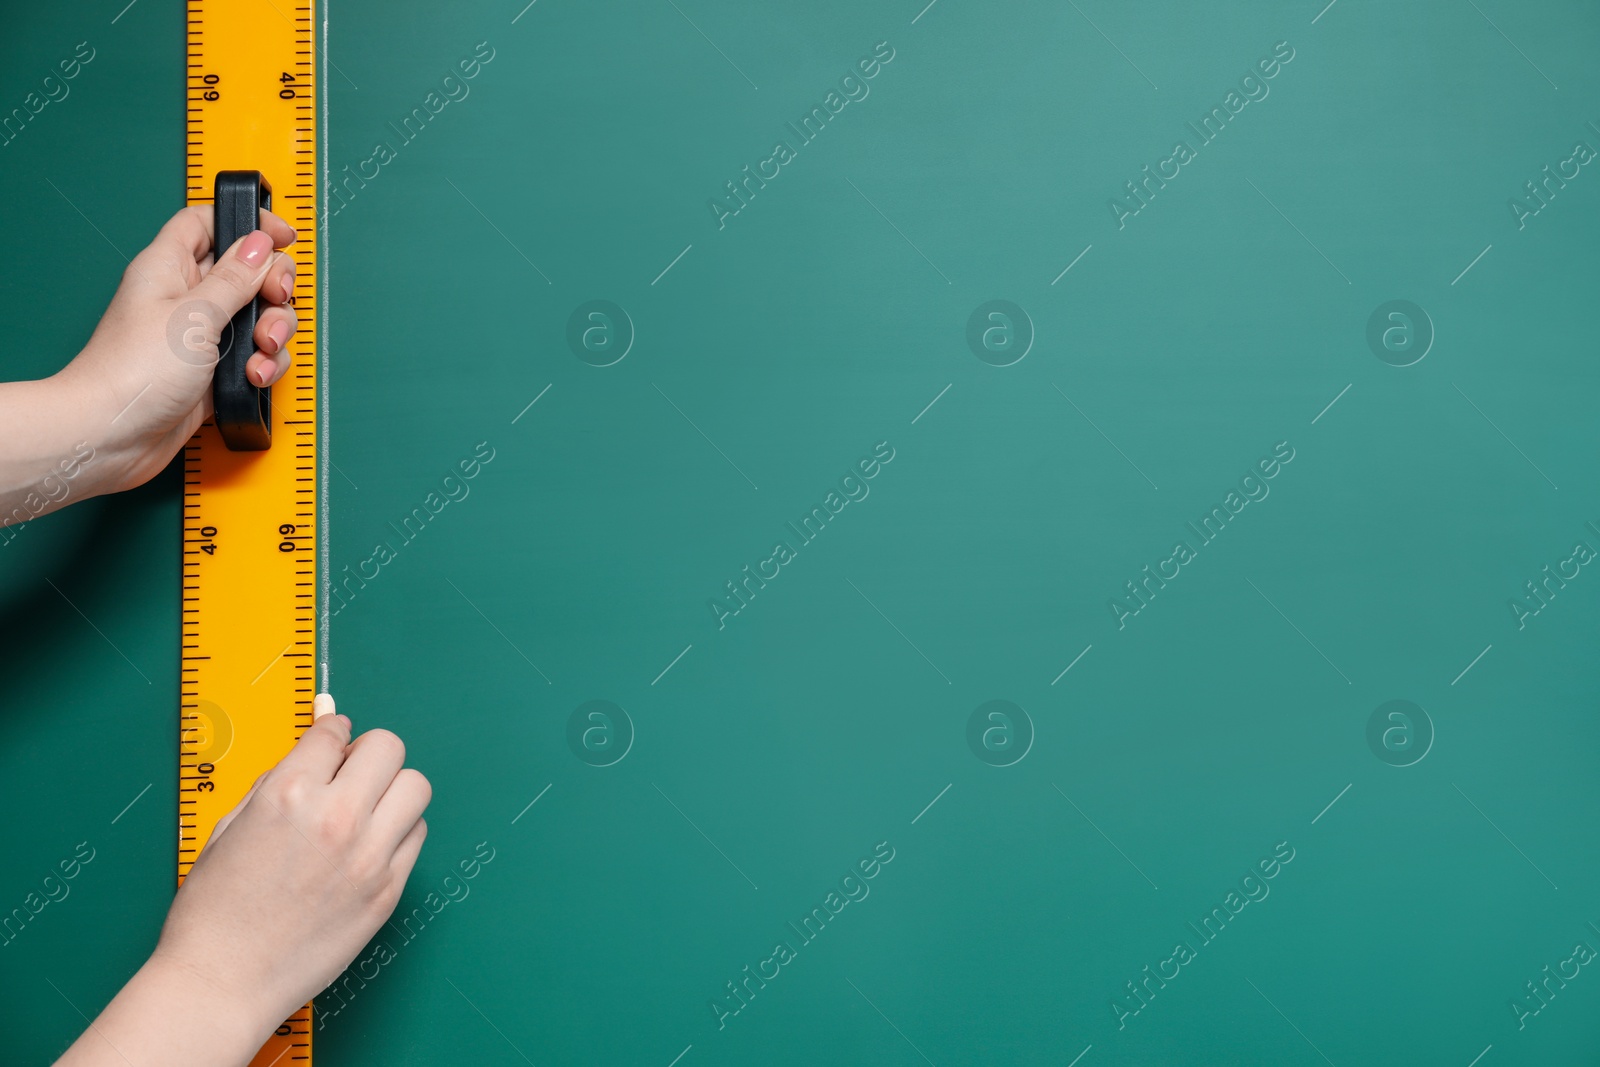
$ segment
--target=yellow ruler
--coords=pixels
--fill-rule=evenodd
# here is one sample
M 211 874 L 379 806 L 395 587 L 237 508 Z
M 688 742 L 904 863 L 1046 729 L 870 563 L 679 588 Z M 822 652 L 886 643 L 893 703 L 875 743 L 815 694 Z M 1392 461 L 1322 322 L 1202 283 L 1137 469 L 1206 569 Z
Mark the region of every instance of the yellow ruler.
M 187 0 L 187 199 L 190 204 L 211 202 L 218 171 L 259 170 L 272 186 L 272 210 L 297 228 L 295 306 L 300 328 L 290 343 L 293 368 L 271 391 L 272 444 L 264 451 L 229 451 L 209 422 L 185 449 L 179 816 L 179 882 L 187 874 L 221 816 L 233 807 L 261 773 L 274 766 L 311 723 L 317 659 L 317 237 L 317 59 L 314 0 Z M 255 1067 L 310 1063 L 310 1005 L 286 1021 L 252 1062 Z

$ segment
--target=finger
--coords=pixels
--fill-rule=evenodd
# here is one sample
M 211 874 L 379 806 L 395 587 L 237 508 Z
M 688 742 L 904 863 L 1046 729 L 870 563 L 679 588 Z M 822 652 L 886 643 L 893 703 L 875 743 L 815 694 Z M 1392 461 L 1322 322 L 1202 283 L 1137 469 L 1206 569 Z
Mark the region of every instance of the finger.
M 269 234 L 272 238 L 274 248 L 283 249 L 294 243 L 297 239 L 297 232 L 291 224 L 269 210 L 262 209 L 260 213 L 260 228 Z
M 267 279 L 262 288 L 262 295 L 271 303 L 281 305 L 286 304 L 293 298 L 297 266 L 292 256 L 282 252 L 274 252 L 274 261 L 268 272 Z
M 246 365 L 247 380 L 253 385 L 259 387 L 268 387 L 276 383 L 288 369 L 290 362 L 288 352 L 275 356 L 270 356 L 258 351 L 250 357 Z
M 180 210 L 162 227 L 153 243 L 161 243 L 185 250 L 198 263 L 213 251 L 214 239 L 214 209 L 211 203 L 192 205 Z M 272 237 L 274 247 L 282 248 L 294 243 L 297 237 L 296 231 L 289 223 L 269 210 L 261 210 L 260 215 L 260 227 Z
M 397 847 L 425 811 L 432 798 L 432 786 L 424 776 L 413 768 L 403 768 L 395 776 L 374 810 L 371 825 L 379 840 L 392 847 Z
M 402 881 L 408 877 L 415 864 L 427 834 L 427 826 L 425 820 L 419 817 L 411 826 L 396 848 L 390 866 L 395 876 Z
M 338 713 L 335 700 L 330 693 L 324 692 L 315 695 L 312 703 L 314 723 L 328 716 L 337 714 L 338 718 L 342 719 L 345 730 L 345 743 L 341 760 L 347 757 L 350 749 L 350 738 L 353 728 L 349 716 Z
M 264 320 L 257 330 L 256 339 L 261 348 L 250 357 L 246 364 L 246 374 L 249 382 L 260 387 L 270 386 L 278 381 L 292 364 L 292 353 L 276 339 L 281 336 L 285 338 L 294 331 L 295 325 L 292 313 L 282 308 L 269 309 L 268 315 L 279 313 L 270 320 Z
M 213 205 L 197 204 L 182 209 L 164 224 L 148 248 L 161 259 L 185 267 L 192 263 L 203 270 L 210 265 L 206 261 L 212 256 L 215 237 Z M 260 214 L 260 228 L 269 234 L 275 248 L 284 248 L 296 241 L 297 233 L 291 225 L 270 211 L 263 210 Z M 191 288 L 198 280 L 191 270 L 184 270 Z
M 209 204 L 198 204 L 182 209 L 166 222 L 149 245 L 138 253 L 130 265 L 141 280 L 156 287 L 157 294 L 172 297 L 181 295 L 197 286 L 208 271 L 212 261 L 215 228 L 213 207 Z M 261 211 L 260 226 L 268 235 L 274 248 L 286 247 L 296 240 L 296 231 L 284 220 L 269 211 Z M 282 304 L 286 296 L 279 287 L 269 287 L 269 299 Z
M 290 307 L 271 305 L 264 310 L 257 322 L 253 336 L 256 347 L 262 352 L 270 356 L 275 356 L 285 348 L 290 337 L 296 332 L 298 324 L 298 314 Z
M 223 314 L 230 317 L 258 294 L 272 264 L 272 239 L 266 231 L 256 230 L 240 239 L 224 252 L 191 292 L 192 296 L 209 302 L 219 308 Z
M 327 694 L 320 694 L 314 703 L 315 721 L 277 766 L 280 771 L 304 774 L 323 784 L 332 782 L 345 760 L 346 747 L 350 739 L 350 722 L 345 716 L 333 713 L 332 697 L 326 699 L 327 712 L 317 706 Z
M 356 798 L 366 812 L 374 811 L 380 799 L 394 781 L 404 764 L 405 746 L 398 736 L 388 730 L 374 729 L 363 733 L 351 746 L 350 753 L 337 775 L 338 784 Z
M 292 258 L 282 253 L 274 253 L 274 261 L 261 288 L 262 296 L 276 304 L 269 304 L 258 319 L 253 338 L 258 350 L 246 362 L 247 381 L 259 387 L 270 386 L 278 381 L 290 367 L 292 360 L 285 347 L 297 328 L 298 316 L 291 307 L 281 305 L 292 295 L 295 282 L 295 265 Z

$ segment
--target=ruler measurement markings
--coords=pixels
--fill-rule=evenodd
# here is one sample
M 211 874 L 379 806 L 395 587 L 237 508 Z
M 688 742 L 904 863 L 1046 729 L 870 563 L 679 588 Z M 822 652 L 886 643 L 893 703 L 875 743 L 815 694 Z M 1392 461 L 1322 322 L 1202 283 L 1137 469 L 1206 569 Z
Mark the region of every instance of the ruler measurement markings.
M 228 610 L 183 605 L 183 648 L 202 648 L 210 658 L 184 657 L 181 691 L 179 875 L 185 876 L 220 814 L 309 727 L 308 652 L 289 653 L 301 659 L 248 685 L 291 630 L 293 639 L 315 631 L 315 608 L 299 590 L 315 572 L 316 550 L 303 534 L 317 518 L 315 490 L 301 486 L 300 471 L 315 470 L 315 433 L 308 440 L 280 441 L 267 453 L 229 454 L 209 426 L 186 448 L 185 545 L 216 544 L 215 554 L 191 546 L 183 557 L 185 601 L 216 599 Z M 294 221 L 299 240 L 288 250 L 298 266 L 294 298 L 301 331 L 291 344 L 297 371 L 273 390 L 279 414 L 303 414 L 296 424 L 315 425 L 316 229 L 316 73 L 305 56 L 314 56 L 313 3 L 298 4 L 295 25 L 246 5 L 210 5 L 190 0 L 185 96 L 188 119 L 186 187 L 190 203 L 212 203 L 211 180 L 219 169 L 259 169 L 281 189 L 273 208 Z M 303 1009 L 284 1024 L 253 1062 L 260 1067 L 286 1059 L 308 1063 L 309 1010 Z M 202 761 L 201 713 L 207 700 L 224 707 L 234 729 L 233 746 L 226 754 Z M 294 526 L 287 537 L 279 531 L 286 522 Z

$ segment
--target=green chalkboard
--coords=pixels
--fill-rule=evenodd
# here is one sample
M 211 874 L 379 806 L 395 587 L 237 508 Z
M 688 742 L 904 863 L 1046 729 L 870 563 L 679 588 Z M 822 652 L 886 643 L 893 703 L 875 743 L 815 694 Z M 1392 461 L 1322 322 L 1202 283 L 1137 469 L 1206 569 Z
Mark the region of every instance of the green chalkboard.
M 319 1004 L 320 1064 L 569 1064 L 1578 1064 L 1600 1055 L 1600 859 L 1595 851 L 1600 518 L 1595 429 L 1600 15 L 1577 0 L 1182 4 L 637 0 L 332 5 L 327 94 L 328 678 L 358 728 L 392 727 L 435 786 L 429 840 L 397 917 Z M 86 840 L 96 858 L 0 955 L 15 1062 L 47 1062 L 115 990 L 152 945 L 172 883 L 178 630 L 178 483 L 172 470 L 146 488 L 32 523 L 0 550 L 2 909 Z M 97 57 L 0 155 L 6 375 L 48 374 L 82 344 L 122 266 L 182 198 L 181 10 L 150 1 L 11 12 L 0 48 L 0 110 L 87 37 Z

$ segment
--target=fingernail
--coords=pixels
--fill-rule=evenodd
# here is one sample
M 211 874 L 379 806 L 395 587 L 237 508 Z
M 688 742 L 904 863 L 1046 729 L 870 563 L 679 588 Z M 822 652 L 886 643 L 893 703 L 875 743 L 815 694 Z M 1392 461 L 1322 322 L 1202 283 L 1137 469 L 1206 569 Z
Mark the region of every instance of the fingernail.
M 263 364 L 255 369 L 252 375 L 258 387 L 266 387 L 268 380 L 268 364 Z
M 319 719 L 326 715 L 334 714 L 336 709 L 334 699 L 329 693 L 319 693 L 313 699 L 313 711 L 314 721 Z
M 289 324 L 279 321 L 270 326 L 266 336 L 272 345 L 271 354 L 275 354 L 281 350 L 289 335 Z
M 348 732 L 352 730 L 353 726 L 349 717 L 342 714 L 338 715 L 338 717 L 343 723 L 347 731 Z
M 253 267 L 260 266 L 271 252 L 272 248 L 272 239 L 264 231 L 256 230 L 247 236 L 241 244 L 239 254 L 241 260 L 247 265 Z

